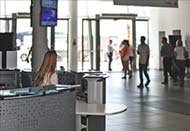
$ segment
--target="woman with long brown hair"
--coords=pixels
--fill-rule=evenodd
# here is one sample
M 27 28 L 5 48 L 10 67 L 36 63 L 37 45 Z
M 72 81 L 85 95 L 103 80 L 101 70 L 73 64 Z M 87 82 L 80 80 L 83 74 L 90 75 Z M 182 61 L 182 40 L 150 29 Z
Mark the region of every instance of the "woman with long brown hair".
M 38 73 L 36 77 L 35 84 L 35 86 L 44 86 L 53 84 L 57 84 L 58 82 L 57 74 L 55 70 L 56 66 L 57 59 L 57 55 L 55 50 L 49 50 L 51 51 L 47 51 L 44 56 L 43 62 Z

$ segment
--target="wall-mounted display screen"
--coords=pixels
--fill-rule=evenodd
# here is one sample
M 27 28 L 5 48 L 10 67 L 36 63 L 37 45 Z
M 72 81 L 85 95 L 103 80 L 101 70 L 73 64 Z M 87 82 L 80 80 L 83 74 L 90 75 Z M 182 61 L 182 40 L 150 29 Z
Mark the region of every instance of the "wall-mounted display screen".
M 58 0 L 41 0 L 41 17 L 40 22 L 41 26 L 53 26 L 57 25 L 57 14 Z

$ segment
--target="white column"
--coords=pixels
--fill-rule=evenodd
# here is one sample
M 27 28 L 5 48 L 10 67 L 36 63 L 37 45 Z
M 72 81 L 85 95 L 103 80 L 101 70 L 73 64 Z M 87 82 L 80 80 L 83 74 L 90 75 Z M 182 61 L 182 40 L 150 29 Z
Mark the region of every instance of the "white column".
M 77 0 L 71 0 L 69 1 L 70 13 L 70 17 L 69 32 L 69 37 L 70 35 L 69 40 L 69 69 L 75 71 L 77 71 L 77 45 L 78 37 L 77 33 L 78 35 L 77 30 Z
M 34 0 L 34 3 L 32 11 L 32 22 L 33 28 L 32 37 L 33 35 L 32 42 L 32 47 L 33 45 L 32 52 L 32 69 L 39 69 L 43 60 L 44 55 L 48 48 L 47 39 L 47 27 L 41 27 L 40 24 L 40 0 Z

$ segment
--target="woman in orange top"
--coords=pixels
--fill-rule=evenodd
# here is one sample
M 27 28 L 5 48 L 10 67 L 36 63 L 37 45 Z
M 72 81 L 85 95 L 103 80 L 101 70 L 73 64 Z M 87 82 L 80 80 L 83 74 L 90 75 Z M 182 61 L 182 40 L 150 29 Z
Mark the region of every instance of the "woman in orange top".
M 123 47 L 120 51 L 121 60 L 124 72 L 124 76 L 121 78 L 126 79 L 127 71 L 129 71 L 129 60 L 130 52 L 131 50 L 130 45 L 128 40 L 123 40 L 121 44 Z M 131 74 L 130 77 L 128 78 L 131 78 Z

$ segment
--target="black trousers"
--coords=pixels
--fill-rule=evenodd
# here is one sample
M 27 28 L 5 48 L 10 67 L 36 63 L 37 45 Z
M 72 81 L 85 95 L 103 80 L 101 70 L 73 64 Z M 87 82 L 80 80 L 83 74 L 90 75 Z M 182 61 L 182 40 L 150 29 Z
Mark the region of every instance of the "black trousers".
M 108 55 L 108 69 L 111 69 L 111 64 L 113 60 L 113 53 L 110 52 Z
M 176 60 L 176 64 L 178 68 L 178 71 L 177 76 L 179 76 L 179 80 L 182 81 L 184 81 L 185 73 L 185 60 Z
M 163 60 L 163 67 L 164 73 L 163 71 L 164 75 L 164 82 L 168 82 L 168 75 L 169 73 L 172 77 L 171 69 L 172 63 L 172 58 L 164 57 Z

